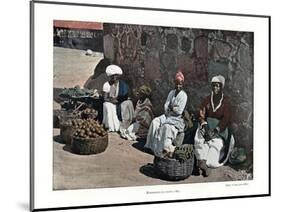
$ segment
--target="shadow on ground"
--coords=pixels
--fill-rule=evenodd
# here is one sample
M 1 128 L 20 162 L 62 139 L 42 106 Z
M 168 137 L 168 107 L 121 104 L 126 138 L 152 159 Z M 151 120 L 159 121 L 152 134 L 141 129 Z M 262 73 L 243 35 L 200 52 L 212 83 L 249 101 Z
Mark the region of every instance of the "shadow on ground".
M 152 151 L 151 150 L 144 147 L 146 141 L 145 139 L 141 139 L 139 140 L 135 143 L 132 144 L 132 148 L 133 147 L 138 150 L 144 153 L 151 154 L 149 155 L 154 155 Z
M 71 145 L 65 145 L 64 147 L 63 145 L 63 150 L 70 153 L 75 154 L 72 150 Z
M 74 154 L 76 154 L 72 151 L 71 147 L 72 146 L 64 143 L 60 135 L 55 135 L 57 136 L 53 136 L 53 140 L 58 143 L 61 144 L 66 144 L 64 145 L 62 149 L 67 152 Z
M 64 143 L 60 135 L 55 135 L 57 136 L 53 136 L 53 140 L 58 143 L 63 144 L 64 144 Z
M 141 166 L 139 170 L 140 172 L 141 173 L 148 177 L 156 179 L 160 179 L 159 178 L 155 172 L 153 164 L 149 163 L 148 164 Z

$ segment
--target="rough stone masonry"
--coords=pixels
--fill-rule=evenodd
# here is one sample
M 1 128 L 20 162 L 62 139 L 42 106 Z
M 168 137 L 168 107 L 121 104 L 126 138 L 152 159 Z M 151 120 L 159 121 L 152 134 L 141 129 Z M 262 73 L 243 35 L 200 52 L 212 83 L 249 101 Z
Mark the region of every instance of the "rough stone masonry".
M 104 25 L 104 35 L 103 37 L 105 57 L 110 59 L 114 63 L 122 67 L 124 72 L 123 76 L 132 89 L 132 95 L 141 84 L 148 84 L 152 89 L 152 103 L 154 104 L 156 115 L 163 113 L 163 106 L 169 90 L 173 88 L 173 81 L 175 73 L 179 68 L 184 72 L 185 78 L 185 90 L 189 95 L 188 107 L 188 111 L 195 112 L 199 105 L 201 98 L 209 94 L 210 90 L 210 80 L 214 75 L 221 74 L 226 78 L 225 94 L 231 97 L 233 108 L 233 118 L 232 131 L 234 132 L 238 146 L 245 147 L 249 155 L 253 148 L 253 78 L 254 74 L 253 63 L 253 32 L 247 32 L 197 29 L 155 26 L 127 25 L 128 24 L 110 24 L 108 23 Z

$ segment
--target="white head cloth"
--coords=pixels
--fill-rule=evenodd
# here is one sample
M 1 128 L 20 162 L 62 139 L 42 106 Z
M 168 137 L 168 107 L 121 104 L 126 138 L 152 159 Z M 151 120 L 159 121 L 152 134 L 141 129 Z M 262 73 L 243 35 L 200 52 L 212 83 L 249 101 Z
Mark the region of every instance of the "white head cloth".
M 221 75 L 216 75 L 218 76 L 214 76 L 211 81 L 212 82 L 218 82 L 222 84 L 222 87 L 224 87 L 225 83 L 225 78 Z
M 122 69 L 118 66 L 116 65 L 109 65 L 108 67 L 107 65 L 106 72 L 107 76 L 118 75 L 122 75 L 123 73 Z

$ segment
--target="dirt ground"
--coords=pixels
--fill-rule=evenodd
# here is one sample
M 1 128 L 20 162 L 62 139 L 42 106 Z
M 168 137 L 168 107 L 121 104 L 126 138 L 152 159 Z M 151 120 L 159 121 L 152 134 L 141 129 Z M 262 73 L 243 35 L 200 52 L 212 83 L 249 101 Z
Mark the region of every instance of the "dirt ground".
M 53 156 L 54 171 L 53 180 L 53 187 L 55 190 L 70 189 L 81 189 L 114 187 L 141 186 L 156 185 L 178 183 L 190 183 L 213 182 L 223 181 L 244 180 L 250 177 L 245 171 L 238 171 L 228 166 L 224 166 L 213 170 L 210 176 L 206 178 L 199 176 L 191 176 L 185 180 L 174 182 L 159 179 L 155 174 L 152 166 L 153 160 L 153 155 L 143 152 L 143 143 L 139 142 L 133 142 L 122 139 L 117 133 L 109 133 L 109 144 L 105 152 L 95 155 L 79 155 L 72 153 L 70 146 L 60 143 L 60 129 L 54 129 Z M 85 51 L 68 49 L 54 47 L 54 88 L 72 87 L 76 85 L 83 86 L 89 77 L 93 72 L 95 66 L 102 57 L 99 53 L 94 56 L 86 56 Z M 54 109 L 58 109 L 59 105 L 54 101 Z
M 53 79 L 54 77 L 54 87 L 57 88 L 65 88 L 63 87 L 69 88 L 78 85 L 82 87 L 89 77 L 94 73 L 94 69 L 96 65 L 103 57 L 103 53 L 95 53 L 95 56 L 86 56 L 85 51 L 81 50 L 71 49 L 58 47 L 54 47 L 54 58 L 53 62 L 54 72 Z
M 154 172 L 152 164 L 153 162 L 153 156 L 142 151 L 143 144 L 138 142 L 133 142 L 122 139 L 120 137 L 117 133 L 109 133 L 109 144 L 105 152 L 95 155 L 78 155 L 71 152 L 70 146 L 60 143 L 59 136 L 55 136 L 54 147 L 54 182 L 53 187 L 58 190 L 65 189 L 76 189 L 99 188 L 117 187 L 136 186 L 156 185 L 176 183 L 193 183 L 208 182 L 229 181 L 241 179 L 245 179 L 243 173 L 236 171 L 228 166 L 221 167 L 212 171 L 211 175 L 207 178 L 200 176 L 192 176 L 182 181 L 173 182 L 159 179 Z M 54 129 L 54 135 L 59 135 L 59 129 Z

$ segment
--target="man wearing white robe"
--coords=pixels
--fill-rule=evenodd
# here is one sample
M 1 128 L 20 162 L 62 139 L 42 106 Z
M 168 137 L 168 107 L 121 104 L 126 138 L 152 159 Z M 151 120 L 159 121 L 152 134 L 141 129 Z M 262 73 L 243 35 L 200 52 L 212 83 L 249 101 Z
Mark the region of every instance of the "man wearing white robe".
M 165 114 L 155 118 L 152 122 L 149 129 L 146 143 L 145 148 L 152 150 L 155 155 L 161 157 L 163 154 L 163 152 L 170 153 L 174 152 L 175 148 L 173 142 L 179 132 L 183 132 L 185 126 L 184 122 L 182 118 L 182 114 L 186 106 L 187 100 L 187 94 L 182 90 L 183 86 L 184 78 L 183 73 L 179 71 L 176 75 L 175 80 L 176 88 L 170 91 L 166 101 L 164 107 Z
M 126 98 L 128 92 L 127 85 L 123 82 L 119 80 L 119 76 L 123 73 L 121 67 L 114 65 L 109 65 L 106 69 L 106 73 L 110 80 L 103 85 L 103 91 L 105 103 L 104 101 L 103 106 L 103 123 L 105 127 L 110 132 L 118 132 L 122 125 L 127 125 L 129 126 L 132 120 L 134 112 L 133 103 L 129 100 L 120 100 L 118 95 L 121 93 Z M 118 117 L 118 105 L 119 103 L 121 108 L 120 113 L 122 120 Z M 120 83 L 123 83 L 124 86 L 120 86 Z M 122 91 L 119 89 L 122 88 Z

